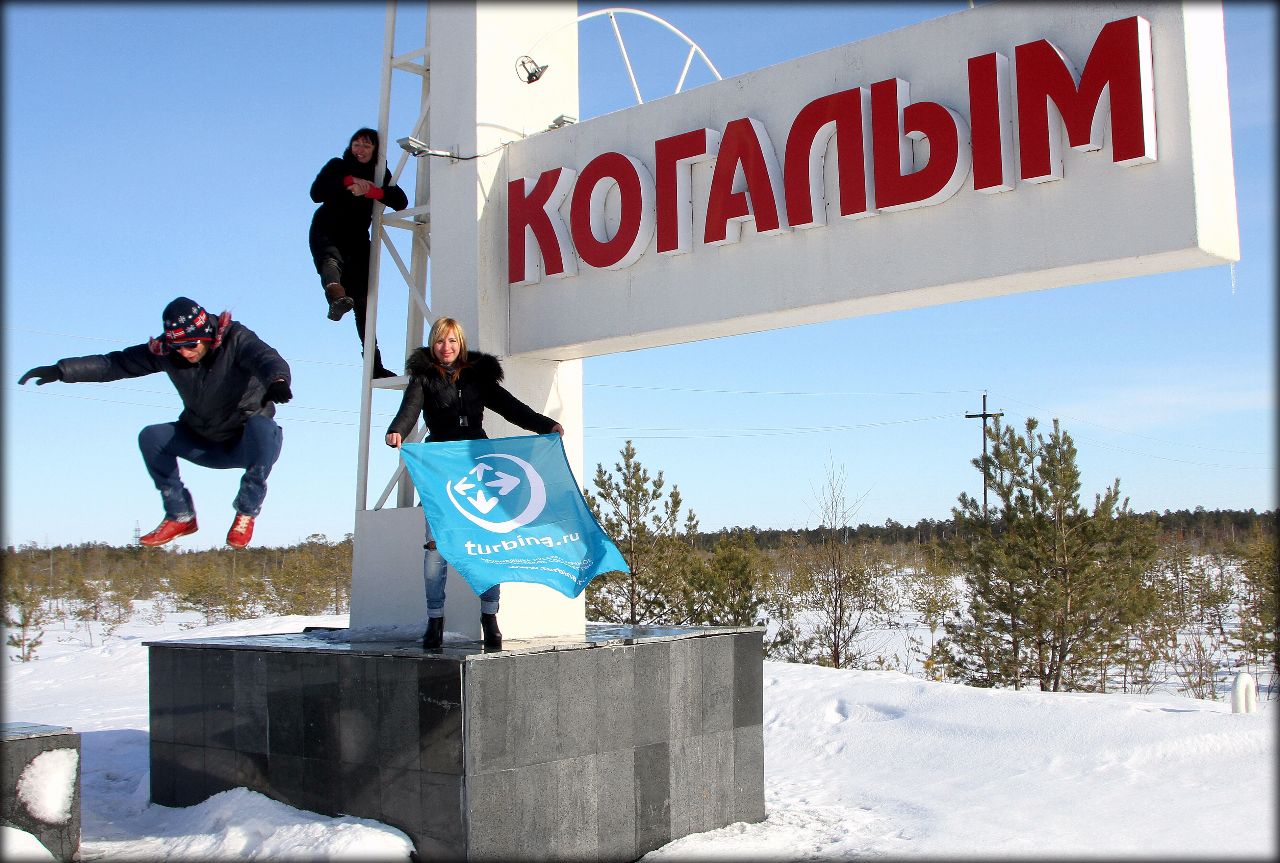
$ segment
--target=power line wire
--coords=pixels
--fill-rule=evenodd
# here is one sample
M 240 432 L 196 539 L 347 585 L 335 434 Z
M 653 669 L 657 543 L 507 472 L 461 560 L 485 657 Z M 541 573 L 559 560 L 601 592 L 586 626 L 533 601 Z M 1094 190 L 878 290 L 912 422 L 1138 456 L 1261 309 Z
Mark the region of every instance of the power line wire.
M 792 396 L 840 397 L 966 395 L 982 391 L 969 389 L 957 390 L 845 391 L 770 390 L 724 389 L 597 383 L 584 383 L 584 387 L 610 389 L 705 395 Z M 1177 442 L 1128 431 L 1059 412 L 1003 393 L 1003 398 L 1055 416 L 1115 433 L 1170 446 L 1237 455 L 1265 457 L 1265 453 Z M 127 346 L 134 343 L 111 338 L 10 326 L 3 328 L 8 331 L 71 339 L 106 342 Z M 1237 469 L 1252 469 L 1240 466 L 1226 466 L 1178 459 L 1124 448 L 1094 440 L 1093 443 L 1123 452 L 1191 465 Z M 99 399 L 52 392 L 43 394 L 125 405 L 156 408 L 161 406 L 107 399 Z M 356 368 L 363 367 L 358 364 L 326 360 L 290 359 L 290 363 Z M 289 403 L 295 409 L 357 414 L 355 410 L 310 407 L 295 403 Z M 796 431 L 802 433 L 830 430 L 838 432 L 873 425 L 820 427 Z M 741 434 L 724 435 L 684 435 L 682 439 L 701 439 L 709 437 L 748 436 Z M 160 394 L 164 391 L 141 388 L 119 387 L 124 390 Z M 612 430 L 617 427 L 588 427 L 594 430 Z M 780 430 L 776 432 L 763 431 L 759 434 L 782 434 L 786 432 Z M 662 439 L 658 436 L 640 437 L 635 439 Z M 387 413 L 375 413 L 381 417 L 392 416 Z M 914 422 L 919 420 L 906 420 L 897 422 Z
M 766 396 L 809 396 L 832 397 L 962 395 L 983 391 L 979 390 L 893 391 L 770 391 L 669 387 L 596 383 L 586 383 L 583 387 L 661 392 L 672 392 L 696 394 L 749 395 Z M 1006 395 L 1002 395 L 1007 399 L 1059 417 L 1097 427 L 1117 434 L 1126 435 L 1166 445 L 1246 456 L 1265 457 L 1266 453 L 1231 449 L 1171 441 L 1127 431 L 1065 414 L 1056 414 L 1047 408 Z M 1139 451 L 1128 451 L 1140 455 L 1148 455 L 1153 458 L 1176 461 L 1180 460 Z M 1212 467 L 1212 464 L 1182 460 L 1182 463 Z
M 869 423 L 800 427 L 763 427 L 743 429 L 707 429 L 708 434 L 690 434 L 688 427 L 584 426 L 584 437 L 596 439 L 671 440 L 710 440 L 749 437 L 779 437 L 852 431 L 952 418 L 957 418 L 958 414 L 947 413 L 929 416 Z M 1199 467 L 1235 470 L 1276 470 L 1272 467 L 1252 465 L 1227 465 L 1180 459 L 1129 449 L 1093 439 L 1072 435 L 1076 439 L 1128 454 Z M 14 389 L 47 397 L 73 399 L 168 411 L 177 406 L 173 403 L 161 405 L 34 389 L 13 385 Z M 290 414 L 281 417 L 281 421 L 354 427 L 358 423 L 313 419 Z M 354 414 L 358 412 L 348 409 L 312 407 L 291 402 L 286 410 L 304 410 L 344 414 Z M 166 395 L 165 391 L 124 387 L 127 391 Z M 395 415 L 389 412 L 375 412 L 373 416 L 388 418 Z M 647 432 L 680 432 L 671 434 L 643 434 Z M 594 432 L 618 432 L 614 434 L 594 434 Z M 1016 414 L 1026 420 L 1028 415 Z
M 980 392 L 973 390 L 911 391 L 802 391 L 790 390 L 768 391 L 737 389 L 715 389 L 596 383 L 584 383 L 584 387 L 698 394 L 752 395 L 775 396 L 817 396 L 822 397 L 845 396 L 910 395 L 962 395 Z
M 1265 457 L 1265 453 L 1253 451 L 1246 451 L 1215 447 L 1204 445 L 1176 442 L 1115 428 L 1089 420 L 1054 411 L 1048 408 L 1005 395 L 1008 400 L 1034 408 L 1052 416 L 1068 419 L 1116 433 L 1171 446 L 1178 446 L 1195 449 L 1232 454 Z
M 690 428 L 665 429 L 661 428 L 640 429 L 640 431 L 671 432 L 685 432 L 676 434 L 635 434 L 636 427 L 618 426 L 584 426 L 586 432 L 605 431 L 616 431 L 622 433 L 610 435 L 587 434 L 586 437 L 615 439 L 624 437 L 635 440 L 695 440 L 749 437 L 772 437 L 843 432 L 937 420 L 958 418 L 956 414 L 949 413 L 931 416 L 858 424 L 804 427 L 791 426 L 783 427 L 765 427 L 750 429 L 706 429 L 710 434 L 689 434 Z
M 1228 465 L 1213 463 L 1208 463 L 1170 457 L 1126 448 L 1088 437 L 1082 437 L 1072 434 L 1073 440 L 1084 442 L 1104 448 L 1110 449 L 1132 455 L 1144 456 L 1149 458 L 1194 466 L 1217 469 L 1234 470 L 1268 470 L 1273 471 L 1277 468 L 1257 465 Z M 1030 417 L 1022 414 L 1014 414 L 1025 419 Z

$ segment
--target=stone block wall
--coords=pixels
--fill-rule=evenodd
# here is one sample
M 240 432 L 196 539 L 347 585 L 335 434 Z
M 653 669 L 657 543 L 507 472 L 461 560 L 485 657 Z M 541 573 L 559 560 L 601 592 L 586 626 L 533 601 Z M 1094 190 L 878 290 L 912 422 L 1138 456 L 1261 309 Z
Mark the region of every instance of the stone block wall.
M 166 806 L 188 806 L 229 787 L 245 786 L 295 806 L 329 815 L 346 814 L 390 823 L 410 835 L 423 859 L 555 859 L 632 860 L 683 835 L 764 818 L 761 631 L 702 628 L 655 630 L 608 627 L 584 641 L 542 642 L 502 652 L 341 643 L 290 635 L 150 643 L 152 801 Z
M 67 861 L 78 859 L 81 823 L 80 786 L 80 735 L 65 727 L 16 722 L 0 725 L 0 749 L 3 753 L 0 775 L 0 821 L 31 834 L 58 860 Z

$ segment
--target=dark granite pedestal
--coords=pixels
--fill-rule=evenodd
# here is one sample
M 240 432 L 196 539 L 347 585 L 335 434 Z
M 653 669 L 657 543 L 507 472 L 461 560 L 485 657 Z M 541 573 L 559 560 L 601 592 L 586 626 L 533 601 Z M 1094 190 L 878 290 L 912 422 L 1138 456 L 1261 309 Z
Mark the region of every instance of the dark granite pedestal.
M 412 838 L 420 857 L 475 860 L 552 859 L 632 860 L 681 836 L 738 823 L 764 820 L 761 628 L 664 628 L 588 625 L 586 637 L 507 641 L 504 651 L 487 653 L 475 642 L 429 651 L 403 643 L 348 641 L 346 631 L 150 643 L 151 793 L 153 802 L 170 806 L 192 805 L 221 790 L 244 786 L 308 811 L 371 818 L 400 828 Z
M 58 861 L 78 859 L 81 829 L 80 734 L 67 727 L 21 722 L 9 722 L 0 725 L 0 774 L 0 822 L 32 834 Z M 63 788 L 48 787 L 48 782 L 61 776 L 67 784 Z M 41 787 L 32 789 L 25 787 L 28 782 Z

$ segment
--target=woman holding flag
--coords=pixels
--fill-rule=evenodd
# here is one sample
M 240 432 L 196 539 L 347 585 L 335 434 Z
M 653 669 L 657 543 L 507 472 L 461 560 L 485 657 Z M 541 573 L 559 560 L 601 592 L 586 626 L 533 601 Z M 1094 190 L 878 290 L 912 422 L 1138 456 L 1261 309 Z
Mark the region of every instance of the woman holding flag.
M 477 351 L 468 351 L 464 332 L 458 320 L 441 316 L 431 327 L 427 346 L 416 349 L 407 360 L 406 372 L 411 376 L 398 411 L 387 431 L 385 443 L 398 449 L 421 413 L 429 434 L 424 442 L 458 441 L 488 438 L 483 427 L 484 409 L 493 410 L 509 422 L 535 434 L 564 433 L 560 423 L 533 410 L 500 385 L 504 374 L 497 357 Z M 443 641 L 445 588 L 447 563 L 438 551 L 428 522 L 425 536 L 424 575 L 428 612 L 427 626 L 423 641 L 423 649 L 440 647 Z M 500 585 L 495 585 L 480 595 L 483 638 L 485 648 L 500 649 L 502 641 L 496 618 L 499 605 Z

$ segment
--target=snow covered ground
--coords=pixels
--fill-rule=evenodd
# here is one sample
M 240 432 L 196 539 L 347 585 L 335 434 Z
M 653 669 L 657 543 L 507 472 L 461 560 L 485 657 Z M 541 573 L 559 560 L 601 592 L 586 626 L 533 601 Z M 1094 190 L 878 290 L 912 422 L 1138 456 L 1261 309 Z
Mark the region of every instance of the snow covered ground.
M 1256 715 L 1231 714 L 1229 702 L 1200 701 L 1172 695 L 1066 694 L 982 689 L 925 681 L 890 671 L 847 671 L 766 661 L 764 668 L 765 789 L 768 818 L 679 839 L 646 856 L 645 860 L 720 859 L 823 860 L 864 855 L 898 857 L 1144 857 L 1273 858 L 1277 855 L 1275 758 L 1277 702 L 1262 702 Z M 345 627 L 346 616 L 280 617 L 191 628 L 198 615 L 170 613 L 161 620 L 141 613 L 106 639 L 75 622 L 48 631 L 34 663 L 7 662 L 3 685 L 3 719 L 69 726 L 82 734 L 82 860 L 406 860 L 411 846 L 401 830 L 364 819 L 331 818 L 295 809 L 240 788 L 182 810 L 148 803 L 147 640 L 296 631 L 307 625 Z M 13 861 L 26 834 L 5 831 L 3 857 Z

